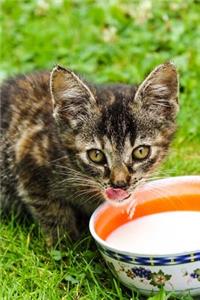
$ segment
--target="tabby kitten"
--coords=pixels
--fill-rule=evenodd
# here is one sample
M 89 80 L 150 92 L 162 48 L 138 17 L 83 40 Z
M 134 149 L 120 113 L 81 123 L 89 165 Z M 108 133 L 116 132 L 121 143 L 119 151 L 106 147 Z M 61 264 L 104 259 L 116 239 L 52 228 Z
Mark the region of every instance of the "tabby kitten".
M 14 209 L 15 215 L 31 216 L 39 223 L 48 238 L 49 244 L 55 243 L 59 237 L 68 234 L 76 240 L 87 223 L 87 219 L 97 206 L 106 199 L 114 205 L 120 205 L 128 202 L 133 191 L 143 179 L 148 177 L 165 155 L 176 127 L 175 120 L 178 107 L 178 81 L 175 66 L 171 63 L 164 63 L 153 70 L 150 75 L 138 86 L 118 84 L 114 85 L 94 85 L 87 82 L 71 71 L 58 66 L 54 68 L 52 72 L 35 73 L 27 76 L 21 76 L 6 81 L 1 88 L 1 193 L 0 203 L 2 215 L 9 215 Z

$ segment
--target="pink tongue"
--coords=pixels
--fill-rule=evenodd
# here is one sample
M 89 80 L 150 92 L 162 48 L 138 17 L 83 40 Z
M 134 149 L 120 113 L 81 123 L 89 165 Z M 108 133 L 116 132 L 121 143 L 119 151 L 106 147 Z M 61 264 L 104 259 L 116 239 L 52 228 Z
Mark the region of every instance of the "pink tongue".
M 129 196 L 128 192 L 122 189 L 118 188 L 107 188 L 105 191 L 105 193 L 108 198 L 108 199 L 113 200 L 122 200 Z

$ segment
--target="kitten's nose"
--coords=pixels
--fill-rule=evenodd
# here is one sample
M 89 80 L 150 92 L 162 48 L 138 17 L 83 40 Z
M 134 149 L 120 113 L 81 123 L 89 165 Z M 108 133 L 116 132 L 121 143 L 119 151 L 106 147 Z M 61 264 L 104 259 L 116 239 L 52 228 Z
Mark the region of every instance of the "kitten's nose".
M 129 187 L 130 181 L 131 176 L 130 175 L 128 169 L 125 164 L 118 164 L 114 166 L 113 167 L 111 170 L 110 179 L 110 183 L 113 188 L 120 188 L 125 189 Z
M 129 185 L 128 182 L 122 181 L 118 181 L 114 183 L 111 182 L 111 186 L 114 188 L 119 188 L 124 189 L 128 188 Z

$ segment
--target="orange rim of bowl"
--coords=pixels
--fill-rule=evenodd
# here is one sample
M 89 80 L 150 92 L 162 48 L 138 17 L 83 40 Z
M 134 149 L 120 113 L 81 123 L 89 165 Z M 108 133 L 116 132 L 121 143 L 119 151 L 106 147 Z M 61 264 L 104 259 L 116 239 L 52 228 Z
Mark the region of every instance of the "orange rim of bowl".
M 94 238 L 101 243 L 104 243 L 109 234 L 122 225 L 134 219 L 148 215 L 170 211 L 200 211 L 200 176 L 182 176 L 178 177 L 173 177 L 154 181 L 146 184 L 135 193 L 135 197 L 138 203 L 133 217 L 130 220 L 125 208 L 114 207 L 107 204 L 104 204 L 95 211 L 90 221 L 90 230 Z

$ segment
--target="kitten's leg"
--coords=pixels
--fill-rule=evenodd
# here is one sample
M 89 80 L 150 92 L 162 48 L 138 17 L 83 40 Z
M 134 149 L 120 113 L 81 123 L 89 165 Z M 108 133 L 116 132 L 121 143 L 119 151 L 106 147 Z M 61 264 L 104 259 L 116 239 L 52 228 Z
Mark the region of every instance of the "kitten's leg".
M 18 164 L 17 172 L 18 176 L 18 184 L 17 188 L 18 194 L 29 209 L 36 221 L 41 225 L 42 229 L 47 237 L 48 243 L 55 245 L 60 238 L 63 238 L 68 235 L 75 240 L 79 237 L 79 232 L 77 228 L 75 212 L 66 199 L 59 198 L 59 195 L 55 195 L 55 183 L 56 181 L 53 176 L 51 166 L 47 165 L 38 166 L 35 159 L 27 155 Z
M 74 210 L 67 202 L 66 198 L 64 202 L 60 199 L 55 199 L 51 198 L 45 190 L 43 185 L 36 184 L 32 179 L 31 184 L 28 185 L 26 181 L 26 188 L 21 184 L 18 190 L 22 200 L 26 205 L 31 213 L 33 217 L 40 225 L 46 237 L 47 243 L 49 246 L 54 245 L 60 240 L 64 240 L 69 236 L 72 240 L 76 240 L 81 236 L 78 229 L 76 215 Z
M 49 201 L 45 203 L 39 199 L 30 202 L 29 198 L 29 203 L 33 216 L 40 225 L 45 235 L 45 238 L 48 246 L 56 245 L 59 241 L 63 243 L 69 236 L 72 240 L 76 240 L 80 237 L 80 233 L 78 229 L 76 217 L 73 209 L 68 205 L 63 206 L 61 202 L 57 201 Z
M 80 233 L 78 230 L 76 217 L 74 211 L 70 206 L 60 207 L 59 203 L 53 203 L 48 206 L 48 211 L 47 213 L 43 212 L 38 216 L 37 217 L 46 235 L 46 239 L 48 246 L 51 246 L 56 244 L 57 242 L 62 241 L 66 241 L 69 236 L 72 240 L 76 240 L 80 237 Z

